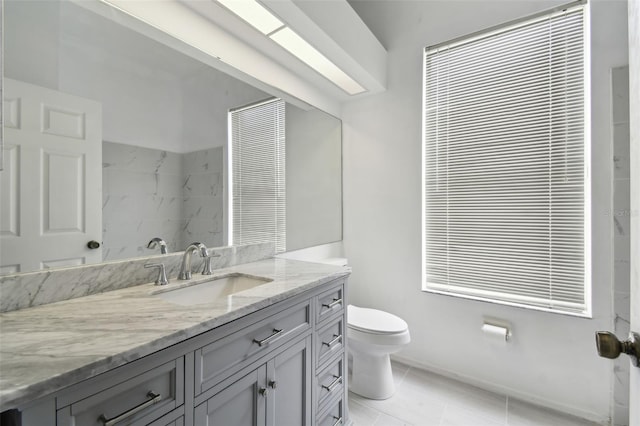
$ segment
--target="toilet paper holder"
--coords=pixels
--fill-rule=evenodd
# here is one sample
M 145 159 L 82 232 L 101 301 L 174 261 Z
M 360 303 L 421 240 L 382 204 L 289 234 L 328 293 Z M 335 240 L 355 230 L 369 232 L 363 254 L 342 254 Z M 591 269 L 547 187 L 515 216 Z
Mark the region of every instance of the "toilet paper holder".
M 493 337 L 498 338 L 507 342 L 511 339 L 512 335 L 510 326 L 501 322 L 486 321 L 485 320 L 481 328 L 482 332 L 487 335 Z

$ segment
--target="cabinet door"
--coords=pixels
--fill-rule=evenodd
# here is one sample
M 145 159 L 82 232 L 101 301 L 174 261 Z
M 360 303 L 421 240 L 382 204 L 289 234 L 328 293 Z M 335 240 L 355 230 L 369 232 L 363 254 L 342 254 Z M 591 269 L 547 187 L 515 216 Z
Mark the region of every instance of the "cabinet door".
M 299 426 L 311 424 L 311 388 L 312 384 L 311 351 L 311 337 L 310 335 L 274 357 L 267 365 L 267 384 L 268 388 L 267 401 L 267 426 Z
M 265 416 L 267 391 L 264 387 L 266 372 L 266 365 L 263 365 L 235 382 L 195 408 L 194 415 L 194 423 L 198 426 L 265 426 Z

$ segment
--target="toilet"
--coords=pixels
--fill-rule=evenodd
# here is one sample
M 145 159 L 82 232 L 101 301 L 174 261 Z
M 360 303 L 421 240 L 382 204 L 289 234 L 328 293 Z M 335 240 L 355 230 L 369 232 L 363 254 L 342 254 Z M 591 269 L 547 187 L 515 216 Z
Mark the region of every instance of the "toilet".
M 389 355 L 400 350 L 410 342 L 410 336 L 407 323 L 395 315 L 379 310 L 348 305 L 347 337 L 350 363 L 350 371 L 349 390 L 366 398 L 382 400 L 391 397 L 395 391 Z
M 397 352 L 410 342 L 410 336 L 407 323 L 397 316 L 380 310 L 348 305 L 347 310 L 347 337 L 349 356 L 349 390 L 365 398 L 382 400 L 390 397 L 394 394 L 395 390 L 390 361 L 390 354 Z M 341 266 L 348 266 L 347 258 L 326 258 L 315 262 Z

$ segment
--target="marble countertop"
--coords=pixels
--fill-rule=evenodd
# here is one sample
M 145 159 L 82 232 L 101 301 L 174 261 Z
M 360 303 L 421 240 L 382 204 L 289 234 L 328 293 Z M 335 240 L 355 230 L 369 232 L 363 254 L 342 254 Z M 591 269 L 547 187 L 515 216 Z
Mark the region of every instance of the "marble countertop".
M 349 274 L 351 268 L 322 264 L 273 258 L 216 270 L 213 276 L 195 274 L 191 282 L 174 280 L 164 288 L 183 286 L 230 273 L 239 273 L 272 279 L 273 281 L 234 295 L 232 304 L 226 300 L 189 306 L 176 305 L 154 295 L 161 288 L 151 283 L 0 314 L 0 411 L 14 408 L 78 382 L 155 352 L 273 304 Z

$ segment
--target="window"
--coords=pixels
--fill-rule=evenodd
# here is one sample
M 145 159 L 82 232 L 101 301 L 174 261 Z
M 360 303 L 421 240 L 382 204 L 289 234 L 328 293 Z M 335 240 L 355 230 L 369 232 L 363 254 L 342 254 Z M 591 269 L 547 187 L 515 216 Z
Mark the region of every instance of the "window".
M 232 198 L 230 205 L 229 226 L 230 243 L 238 245 L 266 242 L 273 242 L 277 253 L 285 251 L 286 235 L 285 208 L 286 204 L 285 191 L 285 102 L 279 98 L 230 111 L 230 137 L 229 162 L 231 169 L 229 176 L 229 185 Z
M 590 316 L 590 212 L 588 112 L 588 22 L 586 5 L 575 3 L 564 8 L 424 50 L 423 221 L 423 290 L 427 291 L 581 316 Z

